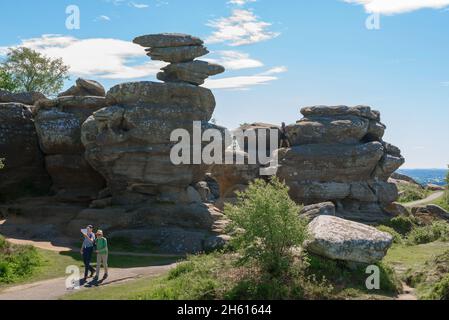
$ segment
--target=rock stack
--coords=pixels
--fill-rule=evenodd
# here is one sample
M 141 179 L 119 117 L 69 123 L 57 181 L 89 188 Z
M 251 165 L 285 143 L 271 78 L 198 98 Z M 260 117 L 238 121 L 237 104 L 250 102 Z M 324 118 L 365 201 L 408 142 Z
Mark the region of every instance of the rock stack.
M 0 103 L 0 158 L 4 158 L 5 169 L 0 170 L 0 201 L 14 198 L 25 195 L 31 195 L 49 192 L 50 180 L 45 170 L 43 153 L 39 149 L 38 141 L 36 131 L 32 117 L 31 107 L 20 103 Z M 15 97 L 11 94 L 10 98 L 15 101 Z M 33 102 L 26 98 L 29 102 Z
M 305 118 L 286 128 L 293 148 L 281 149 L 279 157 L 280 166 L 277 175 L 289 185 L 292 198 L 300 203 L 309 204 L 331 201 L 336 205 L 338 217 L 369 223 L 379 222 L 389 217 L 386 208 L 398 198 L 398 191 L 395 185 L 388 182 L 389 177 L 405 162 L 400 150 L 392 145 L 383 141 L 383 137 L 386 127 L 380 121 L 380 113 L 366 106 L 349 107 L 343 106 L 332 107 L 320 106 L 303 108 L 301 112 Z
M 171 63 L 167 66 L 162 68 L 162 72 L 158 73 L 157 78 L 162 81 L 167 82 L 183 82 L 192 84 L 198 86 L 204 84 L 205 80 L 210 76 L 216 75 L 224 72 L 225 70 L 222 66 L 194 59 L 210 53 L 203 45 L 203 41 L 198 38 L 182 34 L 158 34 L 154 35 L 147 35 L 135 38 L 133 42 L 147 48 L 147 54 L 153 60 L 157 60 Z
M 81 127 L 83 123 L 93 112 L 105 107 L 107 103 L 104 93 L 104 89 L 100 84 L 90 80 L 78 79 L 75 86 L 71 88 L 54 100 L 41 100 L 36 105 L 35 124 L 41 148 L 45 155 L 46 168 L 52 179 L 53 185 L 53 190 L 61 200 L 80 201 L 88 201 L 96 198 L 97 194 L 104 186 L 104 180 L 98 173 L 94 171 L 84 158 L 84 147 L 81 142 Z
M 205 203 L 197 189 L 204 179 L 207 169 L 201 165 L 174 165 L 170 158 L 171 149 L 175 143 L 170 141 L 171 133 L 177 129 L 184 129 L 191 133 L 194 121 L 201 121 L 203 129 L 215 127 L 207 121 L 211 119 L 215 106 L 215 98 L 210 90 L 199 86 L 210 75 L 225 70 L 221 67 L 192 60 L 207 53 L 200 39 L 188 35 L 168 34 L 142 36 L 133 41 L 149 48 L 147 53 L 152 59 L 172 62 L 159 76 L 167 83 L 145 82 L 124 83 L 111 88 L 107 95 L 107 99 L 112 105 L 94 113 L 82 126 L 82 141 L 86 149 L 86 157 L 90 164 L 106 179 L 111 197 L 106 203 L 120 204 L 127 209 L 127 217 L 131 222 L 126 226 L 130 229 L 144 226 L 148 227 L 142 234 L 166 251 L 177 252 L 197 252 L 205 249 L 204 244 L 211 243 L 210 239 L 215 239 L 216 223 L 222 216 Z M 111 221 L 109 227 L 113 228 L 115 221 Z

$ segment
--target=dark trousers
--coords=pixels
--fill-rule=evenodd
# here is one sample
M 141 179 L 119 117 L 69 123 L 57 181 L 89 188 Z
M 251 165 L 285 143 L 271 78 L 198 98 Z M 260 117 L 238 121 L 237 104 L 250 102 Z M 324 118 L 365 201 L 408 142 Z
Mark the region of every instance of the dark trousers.
M 92 256 L 93 252 L 93 247 L 88 247 L 90 248 L 84 248 L 83 251 L 83 258 L 85 269 L 84 278 L 87 278 L 88 276 L 89 270 L 91 273 L 95 273 L 95 269 L 90 265 L 91 263 Z

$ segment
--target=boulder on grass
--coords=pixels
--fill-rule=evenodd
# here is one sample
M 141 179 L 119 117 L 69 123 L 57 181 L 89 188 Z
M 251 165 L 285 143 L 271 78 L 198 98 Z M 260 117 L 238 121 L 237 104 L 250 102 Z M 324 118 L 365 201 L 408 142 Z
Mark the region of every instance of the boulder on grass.
M 312 239 L 306 242 L 307 251 L 333 260 L 337 260 L 368 264 L 375 263 L 382 260 L 393 243 L 393 238 L 390 234 L 382 232 L 373 227 L 331 216 L 319 216 L 310 223 L 308 228 Z

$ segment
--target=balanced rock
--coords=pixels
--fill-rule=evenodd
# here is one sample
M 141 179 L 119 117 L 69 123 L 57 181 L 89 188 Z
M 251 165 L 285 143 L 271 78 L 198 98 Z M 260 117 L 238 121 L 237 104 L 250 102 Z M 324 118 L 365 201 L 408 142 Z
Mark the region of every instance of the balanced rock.
M 162 81 L 167 82 L 185 82 L 190 83 L 196 85 L 200 85 L 204 84 L 205 80 L 210 76 L 216 75 L 224 72 L 226 70 L 222 66 L 203 61 L 194 61 L 190 62 L 170 64 L 162 69 L 162 72 L 158 73 L 157 78 Z
M 378 262 L 382 260 L 393 243 L 393 237 L 372 227 L 362 224 L 327 215 L 323 215 L 314 219 L 308 226 L 311 238 L 306 244 L 307 250 L 312 253 L 331 259 L 359 263 L 370 264 Z
M 166 47 L 162 48 L 154 47 L 147 50 L 147 54 L 152 60 L 156 60 L 161 61 L 172 63 L 179 63 L 193 61 L 194 59 L 208 54 L 210 52 L 203 46 L 185 46 L 181 47 Z
M 336 205 L 336 215 L 341 217 L 368 223 L 373 223 L 388 219 L 390 210 L 384 210 L 398 198 L 398 191 L 395 183 L 390 183 L 389 178 L 405 161 L 397 147 L 383 141 L 385 127 L 380 121 L 380 113 L 366 106 L 349 107 L 345 106 L 328 107 L 324 106 L 302 108 L 301 113 L 306 117 L 293 125 L 287 127 L 287 135 L 293 147 L 279 150 L 279 165 L 277 176 L 290 187 L 290 195 L 297 202 L 303 204 L 310 204 L 331 201 Z
M 4 163 L 5 167 L 0 171 L 0 193 L 2 199 L 12 198 L 30 193 L 44 193 L 48 191 L 50 184 L 50 179 L 45 170 L 43 153 L 39 150 L 39 145 L 35 127 L 30 109 L 25 105 L 18 103 L 0 103 L 0 158 L 5 158 Z
M 76 84 L 63 93 L 59 94 L 59 97 L 72 96 L 92 96 L 105 97 L 105 90 L 103 86 L 99 82 L 92 80 L 88 80 L 80 78 L 76 80 Z
M 144 47 L 157 47 L 162 48 L 167 47 L 194 46 L 203 45 L 204 42 L 200 39 L 196 37 L 190 35 L 177 33 L 161 33 L 163 34 L 146 35 L 135 38 L 133 42 Z

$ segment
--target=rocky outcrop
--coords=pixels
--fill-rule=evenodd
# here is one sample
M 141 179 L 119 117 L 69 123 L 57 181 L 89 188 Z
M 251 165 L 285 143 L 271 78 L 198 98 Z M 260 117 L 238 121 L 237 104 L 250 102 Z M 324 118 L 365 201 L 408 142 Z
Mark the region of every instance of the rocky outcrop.
M 41 148 L 45 155 L 46 168 L 52 179 L 54 191 L 60 199 L 74 201 L 89 201 L 96 198 L 97 194 L 104 186 L 104 181 L 100 174 L 93 170 L 84 157 L 84 147 L 81 141 L 81 127 L 83 123 L 93 112 L 103 108 L 108 105 L 101 85 L 91 80 L 78 79 L 76 85 L 54 100 L 41 100 L 36 104 L 35 117 L 35 124 Z M 65 94 L 74 94 L 69 97 Z
M 301 218 L 305 218 L 309 221 L 311 221 L 319 216 L 326 215 L 335 216 L 336 214 L 336 210 L 335 205 L 331 202 L 323 202 L 325 203 L 321 203 L 305 206 L 302 208 L 299 214 Z
M 0 90 L 0 103 L 18 103 L 30 106 L 34 105 L 36 102 L 42 99 L 46 99 L 46 98 L 43 94 L 36 92 L 26 92 L 14 93 L 4 90 Z
M 370 264 L 378 262 L 382 260 L 393 243 L 393 237 L 372 227 L 362 224 L 327 215 L 323 215 L 316 218 L 310 223 L 308 227 L 311 237 L 306 243 L 306 247 L 309 252 L 331 259 L 359 263 Z
M 334 107 L 319 106 L 303 108 L 301 112 L 305 117 L 295 124 L 287 127 L 287 134 L 292 144 L 290 149 L 281 149 L 279 153 L 279 169 L 277 175 L 289 185 L 291 197 L 299 203 L 310 204 L 331 201 L 336 205 L 337 210 L 336 215 L 342 217 L 368 223 L 374 223 L 387 219 L 390 215 L 384 208 L 396 200 L 398 196 L 398 191 L 395 184 L 387 182 L 389 178 L 404 162 L 399 149 L 383 141 L 383 137 L 386 127 L 380 121 L 380 113 L 365 106 L 352 107 L 340 106 Z
M 32 115 L 29 107 L 19 103 L 0 103 L 0 157 L 5 159 L 4 163 L 5 168 L 0 171 L 0 199 L 5 199 L 14 198 L 22 195 L 47 192 L 50 185 L 50 180 L 45 170 L 43 153 L 39 150 L 39 145 Z
M 126 224 L 129 229 L 147 226 L 146 233 L 152 242 L 158 234 L 159 239 L 171 239 L 161 245 L 165 251 L 178 252 L 195 252 L 203 250 L 205 241 L 218 235 L 214 232 L 217 221 L 223 219 L 223 215 L 207 203 L 207 188 L 204 182 L 208 166 L 187 164 L 175 165 L 170 158 L 171 150 L 175 143 L 171 141 L 171 133 L 177 129 L 183 129 L 192 134 L 194 120 L 200 122 L 203 130 L 217 127 L 209 123 L 215 108 L 215 98 L 210 90 L 199 86 L 201 81 L 191 81 L 199 76 L 193 73 L 205 71 L 209 75 L 225 69 L 215 67 L 214 73 L 202 63 L 192 62 L 194 58 L 208 52 L 199 39 L 186 35 L 163 34 L 139 37 L 133 41 L 149 48 L 148 53 L 153 59 L 176 63 L 188 63 L 189 66 L 170 65 L 166 70 L 168 77 L 166 83 L 146 82 L 124 83 L 111 88 L 107 94 L 107 99 L 112 105 L 95 112 L 82 125 L 81 140 L 86 150 L 85 155 L 92 167 L 104 177 L 111 194 L 111 203 L 121 205 L 127 208 L 126 218 L 136 217 L 131 224 Z M 175 246 L 176 239 L 182 239 Z M 159 237 L 162 231 L 165 237 Z

